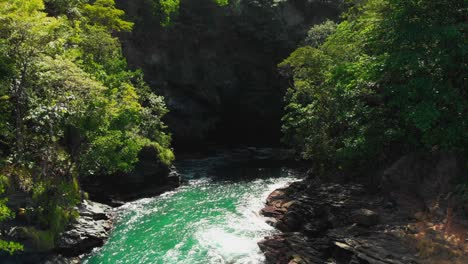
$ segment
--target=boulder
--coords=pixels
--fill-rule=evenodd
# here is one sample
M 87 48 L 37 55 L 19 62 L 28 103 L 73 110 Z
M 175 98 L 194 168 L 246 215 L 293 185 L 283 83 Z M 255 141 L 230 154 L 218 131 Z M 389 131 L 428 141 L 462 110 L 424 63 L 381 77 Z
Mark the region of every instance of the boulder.
M 109 218 L 110 207 L 106 205 L 95 202 L 88 200 L 84 200 L 83 203 L 78 206 L 79 215 L 83 217 L 90 217 L 94 220 L 108 220 Z
M 110 230 L 112 226 L 111 215 L 111 207 L 106 205 L 86 200 L 78 207 L 79 217 L 68 226 L 66 231 L 62 232 L 56 242 L 56 246 L 55 250 L 56 252 L 65 256 L 76 256 L 90 252 L 93 248 L 102 246 L 108 238 Z

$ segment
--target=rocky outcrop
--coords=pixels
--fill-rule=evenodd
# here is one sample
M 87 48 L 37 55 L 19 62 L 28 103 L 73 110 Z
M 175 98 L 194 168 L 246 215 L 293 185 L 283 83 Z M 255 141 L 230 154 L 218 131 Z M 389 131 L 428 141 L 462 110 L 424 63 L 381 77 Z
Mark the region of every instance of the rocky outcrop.
M 464 264 L 468 258 L 468 225 L 456 209 L 456 202 L 449 202 L 453 188 L 449 183 L 458 176 L 460 165 L 453 155 L 435 153 L 430 155 L 416 156 L 411 155 L 403 157 L 383 173 L 381 193 L 369 192 L 365 185 L 337 180 L 314 178 L 293 184 L 287 188 L 276 190 L 268 197 L 266 206 L 260 213 L 271 218 L 269 222 L 284 233 L 267 237 L 259 243 L 260 248 L 265 254 L 267 263 L 281 264 L 306 263 L 339 263 L 348 264 L 373 263 L 380 264 L 427 263 L 431 264 L 442 263 Z M 433 211 L 434 201 L 438 201 L 438 209 Z M 444 206 L 451 203 L 454 207 Z
M 135 200 L 141 198 L 155 196 L 174 189 L 180 186 L 181 180 L 174 166 L 170 167 L 160 161 L 157 150 L 153 147 L 144 147 L 140 152 L 138 156 L 138 161 L 133 170 L 129 173 L 118 173 L 111 175 L 99 175 L 83 178 L 80 182 L 83 190 L 89 194 L 89 199 L 114 206 L 120 206 L 125 202 Z
M 7 231 L 2 231 L 3 235 L 8 235 L 8 239 L 22 243 L 25 248 L 24 252 L 12 255 L 0 254 L 0 262 L 4 264 L 76 264 L 81 263 L 81 256 L 90 252 L 93 248 L 102 246 L 107 239 L 112 228 L 112 221 L 113 217 L 112 210 L 110 206 L 98 203 L 89 200 L 85 200 L 76 208 L 79 215 L 77 219 L 70 223 L 55 241 L 51 240 L 52 244 L 48 248 L 38 247 L 31 236 L 33 233 L 31 231 L 33 227 L 15 222 L 10 224 L 13 226 Z
M 413 153 L 402 157 L 384 171 L 381 180 L 381 187 L 383 192 L 388 198 L 389 202 L 397 204 L 405 204 L 405 208 L 411 211 L 407 213 L 413 214 L 419 211 L 426 211 L 443 217 L 446 213 L 448 208 L 453 208 L 459 214 L 463 214 L 468 215 L 468 209 L 465 205 L 464 201 L 458 200 L 454 191 L 454 186 L 457 182 L 466 181 L 466 172 L 463 172 L 463 163 L 459 157 L 453 153 L 438 152 L 432 153 Z
M 282 103 L 284 92 L 289 83 L 277 73 L 277 64 L 287 57 L 299 45 L 311 24 L 339 17 L 341 0 L 322 1 L 296 0 L 276 1 L 272 0 L 260 1 L 243 0 L 230 2 L 228 6 L 219 7 L 214 0 L 181 0 L 178 15 L 172 18 L 172 26 L 161 27 L 161 17 L 157 15 L 156 1 L 138 0 L 127 1 L 117 0 L 118 6 L 126 11 L 129 19 L 136 23 L 132 33 L 120 35 L 123 45 L 124 53 L 131 67 L 143 69 L 147 83 L 160 94 L 164 95 L 170 112 L 166 117 L 166 123 L 173 133 L 175 146 L 179 148 L 187 148 L 191 146 L 204 147 L 207 142 L 256 144 L 278 142 L 280 135 L 280 119 L 282 115 Z
M 60 234 L 56 242 L 55 250 L 58 254 L 66 256 L 78 256 L 85 253 L 89 253 L 93 248 L 102 246 L 107 239 L 112 226 L 111 207 L 103 204 L 101 204 L 87 200 L 78 206 L 79 217 L 68 226 L 66 231 Z

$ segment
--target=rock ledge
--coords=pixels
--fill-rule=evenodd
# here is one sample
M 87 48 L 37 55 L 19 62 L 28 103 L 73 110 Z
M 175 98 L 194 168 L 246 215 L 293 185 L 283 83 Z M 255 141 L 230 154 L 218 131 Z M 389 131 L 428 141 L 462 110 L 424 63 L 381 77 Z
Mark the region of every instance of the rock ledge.
M 112 209 L 110 206 L 86 200 L 78 206 L 79 217 L 73 222 L 69 224 L 66 231 L 62 233 L 56 243 L 56 247 L 55 251 L 59 254 L 66 256 L 76 256 L 90 252 L 93 248 L 102 246 L 108 238 L 112 225 Z

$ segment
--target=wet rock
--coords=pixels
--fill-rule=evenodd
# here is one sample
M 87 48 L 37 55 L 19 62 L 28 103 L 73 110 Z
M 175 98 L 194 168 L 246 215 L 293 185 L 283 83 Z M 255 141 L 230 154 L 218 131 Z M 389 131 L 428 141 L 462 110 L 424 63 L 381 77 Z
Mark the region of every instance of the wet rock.
M 268 217 L 278 217 L 284 214 L 284 212 L 273 206 L 267 206 L 261 210 L 261 214 Z
M 406 247 L 402 246 L 406 243 L 394 234 L 389 233 L 389 234 L 380 233 L 374 236 L 368 237 L 370 236 L 356 237 L 350 236 L 345 233 L 333 233 L 329 235 L 332 237 L 331 241 L 333 245 L 332 250 L 334 259 L 340 260 L 345 263 L 355 263 L 390 264 L 410 264 L 426 263 L 425 261 L 421 260 L 416 257 L 416 250 L 408 244 Z
M 13 225 L 3 228 L 2 232 L 2 236 L 6 237 L 10 240 L 16 241 L 26 245 L 29 245 L 33 243 L 33 238 L 32 240 L 31 235 L 27 228 L 23 226 L 18 226 Z
M 42 262 L 45 264 L 78 264 L 82 263 L 81 259 L 78 257 L 73 257 L 67 258 L 63 256 L 57 255 L 55 256 L 53 256 L 49 257 Z
M 296 232 L 301 230 L 304 223 L 305 223 L 304 219 L 304 215 L 299 211 L 295 210 L 289 210 L 285 213 L 283 222 L 284 226 L 281 230 L 283 231 L 292 232 Z
M 180 175 L 175 167 L 176 166 L 171 166 L 169 174 L 167 178 L 167 185 L 172 187 L 175 188 L 179 187 L 182 183 L 182 180 L 181 175 Z

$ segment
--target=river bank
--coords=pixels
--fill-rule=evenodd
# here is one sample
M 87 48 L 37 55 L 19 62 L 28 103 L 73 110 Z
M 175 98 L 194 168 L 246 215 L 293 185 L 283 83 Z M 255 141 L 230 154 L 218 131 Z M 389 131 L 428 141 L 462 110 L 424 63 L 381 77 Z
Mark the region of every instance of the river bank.
M 125 184 L 121 182 L 114 182 L 110 185 L 120 187 L 113 189 L 108 186 L 100 190 L 98 184 L 85 185 L 86 189 L 91 191 L 90 198 L 98 200 L 105 203 L 85 200 L 77 207 L 79 217 L 67 226 L 67 230 L 60 235 L 53 248 L 45 252 L 30 252 L 2 259 L 6 263 L 61 263 L 65 264 L 82 262 L 89 257 L 90 252 L 99 252 L 101 248 L 115 232 L 115 224 L 121 225 L 125 223 L 125 216 L 132 211 L 141 210 L 140 206 L 144 206 L 146 211 L 153 212 L 154 208 L 146 208 L 147 201 L 165 200 L 167 195 L 172 196 L 174 190 L 184 192 L 194 184 L 208 187 L 214 184 L 234 183 L 234 187 L 243 182 L 250 182 L 258 179 L 267 184 L 274 183 L 263 179 L 273 176 L 274 178 L 284 174 L 280 167 L 285 165 L 296 166 L 289 151 L 280 149 L 252 147 L 248 148 L 216 150 L 208 153 L 191 153 L 183 154 L 177 163 L 177 170 L 173 167 L 163 182 L 160 175 L 157 181 L 150 181 L 144 184 L 146 178 L 140 177 L 137 182 L 127 183 L 131 191 L 119 192 Z M 262 230 L 257 238 L 249 238 L 252 258 L 262 258 L 261 252 L 257 251 L 256 242 L 273 229 L 264 224 L 264 220 L 258 217 L 256 213 L 261 207 L 266 196 L 276 186 L 284 186 L 282 181 L 278 185 L 274 185 L 264 193 L 243 200 L 253 200 L 258 201 L 251 208 L 245 212 L 245 219 L 252 221 Z M 192 202 L 179 205 L 176 211 L 185 212 L 194 206 Z M 198 183 L 198 179 L 213 179 L 216 183 Z M 151 164 L 147 164 L 148 175 L 154 174 Z M 230 185 L 226 185 L 219 190 L 229 190 Z M 199 203 L 209 202 L 203 198 Z M 165 228 L 166 224 L 160 226 L 161 230 Z M 182 225 L 177 232 L 184 230 Z M 221 198 L 225 192 L 218 193 Z M 232 219 L 238 219 L 233 214 Z M 191 178 L 196 182 L 190 182 Z M 156 184 L 161 182 L 165 184 Z M 123 245 L 127 247 L 132 245 Z M 180 190 L 176 189 L 180 186 Z
M 468 224 L 461 212 L 461 206 L 450 192 L 449 184 L 459 173 L 456 161 L 451 155 L 435 155 L 426 159 L 412 155 L 404 157 L 383 172 L 381 182 L 374 186 L 366 186 L 361 178 L 349 181 L 337 179 L 325 179 L 309 175 L 308 179 L 274 191 L 269 196 L 261 213 L 271 218 L 270 223 L 283 233 L 270 236 L 258 243 L 265 255 L 267 264 L 347 263 L 353 264 L 364 263 L 435 263 L 465 263 L 468 258 Z
M 8 231 L 10 236 L 22 240 L 27 250 L 23 253 L 11 256 L 5 256 L 1 258 L 1 263 L 10 264 L 36 264 L 40 263 L 55 264 L 65 264 L 80 263 L 84 255 L 90 252 L 95 248 L 100 247 L 106 242 L 112 230 L 115 215 L 112 207 L 108 205 L 102 204 L 88 200 L 84 200 L 76 209 L 78 217 L 68 225 L 66 230 L 62 233 L 55 242 L 54 248 L 43 250 L 37 249 L 34 241 L 27 232 L 27 226 L 13 226 Z
M 157 196 L 175 189 L 181 185 L 181 178 L 174 167 L 162 171 L 160 164 L 151 164 L 146 160 L 142 161 L 146 163 L 144 167 L 149 171 L 138 175 L 133 175 L 136 179 L 131 180 L 131 177 L 120 177 L 117 181 L 109 182 L 109 178 L 102 177 L 94 182 L 86 182 L 82 187 L 82 202 L 75 207 L 76 216 L 56 238 L 42 235 L 40 227 L 32 225 L 24 216 L 19 215 L 13 220 L 3 223 L 0 229 L 2 235 L 20 243 L 24 246 L 24 251 L 11 256 L 5 255 L 0 256 L 0 262 L 8 264 L 37 264 L 41 263 L 64 264 L 81 263 L 86 256 L 94 250 L 103 246 L 107 241 L 113 230 L 117 212 L 122 205 L 141 198 Z M 27 196 L 22 195 L 10 198 L 10 203 L 15 205 L 15 211 L 19 211 L 22 207 L 26 207 L 30 202 Z M 152 177 L 156 179 L 147 180 Z
M 460 172 L 455 159 L 449 155 L 438 155 L 423 159 L 417 155 L 404 157 L 383 172 L 378 183 L 373 185 L 361 178 L 352 180 L 321 178 L 309 172 L 307 178 L 303 164 L 293 163 L 288 150 L 246 148 L 212 153 L 184 155 L 176 164 L 181 186 L 161 195 L 152 195 L 146 191 L 139 193 L 145 198 L 127 202 L 117 208 L 86 200 L 77 209 L 79 216 L 58 239 L 53 250 L 43 254 L 32 254 L 6 259 L 1 263 L 113 263 L 118 260 L 142 263 L 171 263 L 212 263 L 217 260 L 232 263 L 298 264 L 335 262 L 336 263 L 462 263 L 468 251 L 466 223 L 459 214 L 461 207 L 445 192 L 450 191 L 449 182 Z M 297 169 L 288 169 L 287 165 Z
M 184 181 L 183 185 L 174 191 L 155 197 L 147 198 L 128 203 L 119 208 L 116 225 L 108 242 L 86 258 L 84 263 L 90 264 L 99 263 L 114 263 L 118 261 L 125 263 L 175 263 L 179 264 L 212 263 L 264 263 L 264 257 L 256 243 L 264 237 L 279 232 L 266 223 L 266 219 L 258 214 L 264 204 L 264 200 L 270 192 L 277 188 L 285 186 L 302 178 L 302 172 L 282 167 L 286 159 L 280 158 L 284 152 L 271 149 L 261 149 L 249 148 L 224 151 L 219 151 L 212 155 L 193 155 L 180 159 L 176 165 Z

